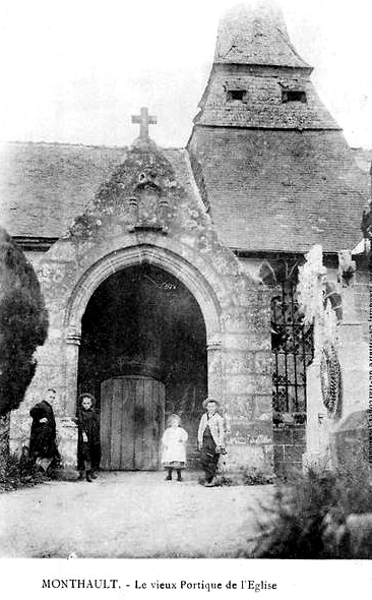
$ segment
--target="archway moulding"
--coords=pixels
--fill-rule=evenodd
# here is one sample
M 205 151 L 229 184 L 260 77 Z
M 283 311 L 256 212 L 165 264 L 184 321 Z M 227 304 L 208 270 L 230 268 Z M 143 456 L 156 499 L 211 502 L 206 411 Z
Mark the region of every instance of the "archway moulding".
M 102 257 L 85 271 L 76 284 L 69 298 L 65 312 L 64 325 L 66 333 L 66 341 L 70 343 L 79 343 L 81 331 L 81 320 L 90 299 L 99 286 L 111 275 L 123 269 L 142 264 L 152 264 L 172 274 L 184 284 L 194 296 L 202 312 L 206 327 L 207 339 L 215 346 L 220 345 L 219 336 L 221 329 L 220 320 L 221 306 L 212 285 L 200 271 L 181 256 L 167 249 L 151 245 L 137 245 L 116 250 Z

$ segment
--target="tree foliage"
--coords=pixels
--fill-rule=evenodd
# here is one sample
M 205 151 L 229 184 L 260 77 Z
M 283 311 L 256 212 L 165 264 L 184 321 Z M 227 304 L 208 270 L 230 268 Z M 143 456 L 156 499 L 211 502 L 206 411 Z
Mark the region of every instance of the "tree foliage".
M 0 416 L 18 407 L 23 399 L 27 388 L 34 376 L 36 365 L 34 354 L 37 347 L 43 344 L 46 338 L 48 326 L 48 317 L 39 283 L 33 268 L 24 255 L 4 229 L 0 227 Z

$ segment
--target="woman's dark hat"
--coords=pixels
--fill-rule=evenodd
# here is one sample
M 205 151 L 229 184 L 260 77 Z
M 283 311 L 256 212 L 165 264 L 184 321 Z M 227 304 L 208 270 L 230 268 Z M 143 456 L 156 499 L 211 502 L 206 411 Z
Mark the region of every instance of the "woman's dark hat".
M 82 401 L 84 398 L 88 398 L 90 399 L 92 403 L 92 407 L 95 407 L 96 403 L 96 399 L 95 398 L 92 394 L 88 393 L 81 393 L 78 399 L 78 404 L 81 405 Z
M 214 402 L 218 408 L 220 407 L 220 403 L 213 397 L 209 397 L 205 399 L 202 404 L 203 408 L 206 409 L 208 403 L 210 402 Z

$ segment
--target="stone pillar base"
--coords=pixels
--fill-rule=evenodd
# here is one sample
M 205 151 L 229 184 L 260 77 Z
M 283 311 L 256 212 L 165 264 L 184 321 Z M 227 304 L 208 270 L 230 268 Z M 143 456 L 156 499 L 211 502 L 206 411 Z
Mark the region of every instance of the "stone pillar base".
M 74 419 L 70 417 L 62 417 L 57 420 L 57 442 L 62 461 L 62 467 L 64 471 L 77 473 L 77 439 L 78 437 L 77 426 Z
M 223 474 L 230 476 L 239 474 L 244 478 L 251 473 L 260 473 L 269 477 L 274 475 L 273 462 L 273 444 L 257 445 L 242 445 L 226 444 L 227 454 L 220 459 L 219 471 Z

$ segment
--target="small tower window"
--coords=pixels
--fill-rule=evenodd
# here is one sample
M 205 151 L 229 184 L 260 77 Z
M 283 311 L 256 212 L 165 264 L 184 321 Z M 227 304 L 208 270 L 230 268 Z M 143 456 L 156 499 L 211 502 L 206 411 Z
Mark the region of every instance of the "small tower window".
M 282 101 L 283 103 L 292 102 L 300 102 L 305 103 L 307 102 L 306 93 L 305 91 L 299 90 L 282 90 Z
M 246 90 L 240 89 L 236 89 L 234 90 L 228 90 L 227 95 L 227 100 L 229 101 L 233 101 L 233 100 L 242 102 L 246 101 Z

